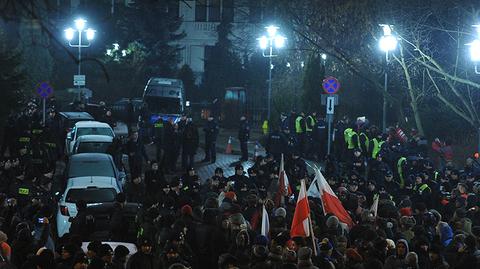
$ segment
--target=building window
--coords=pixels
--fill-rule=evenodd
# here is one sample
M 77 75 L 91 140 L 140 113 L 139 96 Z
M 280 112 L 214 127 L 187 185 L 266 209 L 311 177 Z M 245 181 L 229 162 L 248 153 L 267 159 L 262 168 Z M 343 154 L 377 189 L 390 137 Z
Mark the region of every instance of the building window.
M 208 0 L 208 21 L 211 22 L 219 22 L 220 20 L 220 14 L 221 4 L 221 0 Z
M 195 12 L 195 21 L 203 22 L 207 20 L 207 0 L 198 0 L 196 1 Z
M 223 0 L 222 5 L 222 19 L 226 22 L 233 22 L 234 16 L 234 5 L 233 0 Z

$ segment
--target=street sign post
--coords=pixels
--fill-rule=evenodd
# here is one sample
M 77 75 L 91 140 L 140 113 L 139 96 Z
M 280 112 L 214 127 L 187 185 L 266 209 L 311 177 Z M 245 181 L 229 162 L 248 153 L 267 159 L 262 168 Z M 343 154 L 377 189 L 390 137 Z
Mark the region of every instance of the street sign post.
M 43 119 L 42 123 L 44 127 L 45 126 L 46 116 L 46 99 L 50 97 L 53 93 L 53 88 L 46 82 L 41 82 L 37 87 L 36 91 L 38 95 L 42 98 L 43 114 Z
M 74 75 L 74 86 L 85 86 L 86 84 L 86 80 L 85 75 Z
M 329 156 L 331 152 L 331 148 L 332 136 L 331 127 L 334 117 L 335 105 L 338 105 L 338 95 L 336 94 L 340 89 L 340 85 L 339 81 L 335 78 L 330 76 L 324 79 L 322 83 L 322 87 L 327 95 L 322 95 L 322 104 L 326 104 L 326 118 L 328 125 L 328 134 L 327 153 Z

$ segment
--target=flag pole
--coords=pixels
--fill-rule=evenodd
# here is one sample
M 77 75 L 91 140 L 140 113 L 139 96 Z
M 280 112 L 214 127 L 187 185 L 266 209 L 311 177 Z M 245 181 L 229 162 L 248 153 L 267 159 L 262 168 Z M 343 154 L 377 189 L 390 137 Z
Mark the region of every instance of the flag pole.
M 311 234 L 312 244 L 315 257 L 316 255 L 317 257 L 317 250 L 315 242 L 315 236 L 313 231 L 313 227 L 311 218 L 311 214 L 310 211 L 308 215 L 309 225 L 309 229 Z M 305 181 L 306 180 L 302 179 L 303 184 L 302 184 L 306 195 L 306 186 Z M 307 197 L 307 201 L 308 203 L 308 199 Z

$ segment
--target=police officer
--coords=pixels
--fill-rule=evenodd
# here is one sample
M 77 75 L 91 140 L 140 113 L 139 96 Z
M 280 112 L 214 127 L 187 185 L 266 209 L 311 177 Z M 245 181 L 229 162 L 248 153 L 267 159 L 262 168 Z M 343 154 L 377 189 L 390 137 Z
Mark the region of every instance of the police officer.
M 311 157 L 315 154 L 315 151 L 313 145 L 314 145 L 313 140 L 313 136 L 317 121 L 317 116 L 316 112 L 312 112 L 311 114 L 306 117 L 305 122 L 306 140 L 305 145 L 306 143 L 306 154 Z
M 285 150 L 287 145 L 287 141 L 285 135 L 278 130 L 278 128 L 275 128 L 269 135 L 267 139 L 266 146 L 266 150 L 267 154 L 271 154 L 274 158 L 275 160 L 279 161 L 282 153 L 285 153 Z M 288 127 L 284 129 L 289 131 Z
M 248 159 L 248 142 L 250 135 L 250 127 L 248 122 L 245 116 L 241 116 L 240 121 L 240 125 L 238 133 L 238 138 L 240 142 L 241 154 L 240 162 L 241 161 L 247 161 Z
M 213 116 L 209 116 L 206 124 L 204 128 L 205 136 L 205 158 L 201 161 L 204 162 L 208 162 L 215 163 L 216 161 L 216 141 L 218 134 L 218 128 L 217 124 L 214 119 Z
M 163 143 L 164 147 L 163 165 L 166 173 L 175 172 L 176 168 L 177 154 L 177 149 L 178 137 L 177 128 L 172 118 L 169 118 L 167 122 L 165 122 L 164 128 L 164 139 Z
M 156 150 L 156 159 L 157 161 L 161 161 L 163 157 L 163 148 L 164 134 L 164 130 L 165 124 L 163 118 L 160 117 L 154 122 L 153 127 L 153 134 L 154 136 L 153 140 L 155 144 Z
M 313 133 L 313 139 L 314 148 L 316 152 L 318 160 L 324 160 L 325 156 L 326 156 L 327 134 L 326 123 L 324 119 L 323 118 L 319 118 L 316 123 Z
M 295 122 L 295 131 L 297 138 L 297 149 L 300 154 L 302 154 L 304 149 L 305 143 L 306 129 L 305 118 L 305 114 L 306 113 L 302 112 L 296 117 Z
M 194 157 L 196 153 L 199 143 L 199 137 L 198 130 L 196 126 L 193 122 L 191 118 L 188 118 L 187 122 L 182 133 L 181 132 L 182 138 L 182 166 L 185 170 L 189 167 L 193 167 L 194 161 Z

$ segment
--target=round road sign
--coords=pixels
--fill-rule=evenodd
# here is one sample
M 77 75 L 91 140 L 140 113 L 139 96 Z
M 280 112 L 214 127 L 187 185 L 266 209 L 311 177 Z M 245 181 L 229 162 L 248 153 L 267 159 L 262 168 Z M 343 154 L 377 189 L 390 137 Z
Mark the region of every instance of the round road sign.
M 45 99 L 49 97 L 50 97 L 51 94 L 53 94 L 53 89 L 47 82 L 44 82 L 40 83 L 36 90 L 37 94 L 41 97 Z
M 323 90 L 324 88 L 325 93 L 330 94 L 334 94 L 338 92 L 340 88 L 340 84 L 336 78 L 334 77 L 328 77 L 323 80 L 322 84 Z

